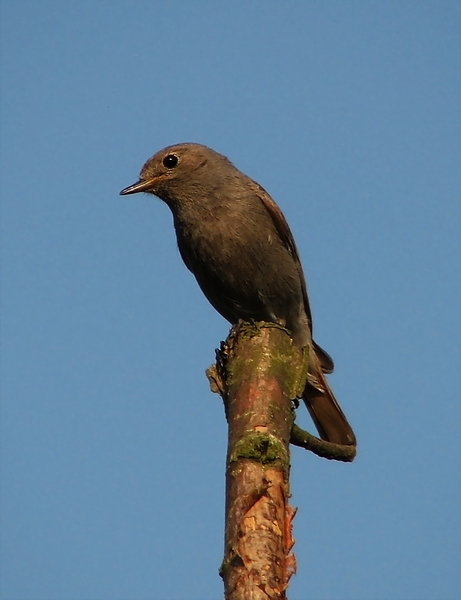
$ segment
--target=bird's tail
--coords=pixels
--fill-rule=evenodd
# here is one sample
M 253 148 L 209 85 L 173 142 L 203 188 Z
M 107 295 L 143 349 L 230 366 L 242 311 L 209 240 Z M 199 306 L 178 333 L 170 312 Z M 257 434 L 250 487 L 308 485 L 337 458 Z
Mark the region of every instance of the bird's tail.
M 308 381 L 303 393 L 303 399 L 321 438 L 330 442 L 343 445 L 356 445 L 356 439 L 353 431 L 332 392 L 327 382 L 321 367 L 319 360 L 316 355 L 314 360 L 316 368 L 314 375 L 309 372 Z

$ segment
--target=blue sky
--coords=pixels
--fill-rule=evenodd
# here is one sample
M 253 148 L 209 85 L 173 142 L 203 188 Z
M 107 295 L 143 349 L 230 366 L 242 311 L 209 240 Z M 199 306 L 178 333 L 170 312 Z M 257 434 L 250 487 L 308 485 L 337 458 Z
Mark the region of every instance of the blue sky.
M 292 228 L 305 269 L 318 341 L 335 358 L 336 370 L 329 380 L 357 435 L 360 453 L 352 466 L 327 462 L 295 447 L 292 454 L 292 504 L 299 508 L 294 525 L 298 571 L 290 586 L 290 600 L 453 600 L 460 597 L 461 530 L 460 287 L 460 84 L 461 8 L 456 1 L 192 2 L 1 1 L 2 396 L 1 415 L 1 600 L 210 600 L 222 596 L 218 570 L 223 554 L 224 479 L 226 426 L 220 399 L 211 393 L 204 374 L 229 326 L 207 303 L 177 252 L 171 216 L 165 204 L 147 195 L 119 197 L 119 190 L 135 181 L 144 160 L 166 145 L 190 140 L 214 147 L 266 188 L 282 208 Z M 300 410 L 300 423 L 312 429 L 306 413 Z

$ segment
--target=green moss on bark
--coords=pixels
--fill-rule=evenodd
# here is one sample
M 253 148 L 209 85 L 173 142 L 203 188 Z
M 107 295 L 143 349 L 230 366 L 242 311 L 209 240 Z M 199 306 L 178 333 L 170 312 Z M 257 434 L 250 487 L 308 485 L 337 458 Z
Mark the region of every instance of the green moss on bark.
M 234 447 L 229 458 L 229 463 L 236 462 L 240 459 L 249 459 L 264 465 L 278 466 L 286 464 L 288 457 L 286 449 L 281 441 L 272 435 L 259 432 L 249 432 L 246 436 L 237 442 Z

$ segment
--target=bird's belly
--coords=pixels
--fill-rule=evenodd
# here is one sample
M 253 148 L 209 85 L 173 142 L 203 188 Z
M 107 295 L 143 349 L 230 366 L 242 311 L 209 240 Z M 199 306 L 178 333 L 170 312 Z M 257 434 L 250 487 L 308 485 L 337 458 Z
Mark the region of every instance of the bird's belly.
M 183 260 L 195 276 L 204 294 L 217 311 L 233 324 L 240 320 L 271 321 L 285 325 L 293 313 L 299 316 L 299 308 L 302 301 L 301 285 L 296 267 L 292 258 L 284 248 L 274 248 L 269 241 L 265 244 L 240 244 L 235 236 L 222 239 L 224 238 L 207 240 L 201 239 L 193 243 L 186 244 L 178 238 L 178 244 Z

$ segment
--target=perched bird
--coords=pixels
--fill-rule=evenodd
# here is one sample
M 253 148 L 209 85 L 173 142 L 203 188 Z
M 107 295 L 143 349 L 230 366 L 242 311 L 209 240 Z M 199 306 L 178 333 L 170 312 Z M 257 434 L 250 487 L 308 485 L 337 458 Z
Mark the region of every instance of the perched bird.
M 287 328 L 291 333 L 293 344 L 309 349 L 308 382 L 303 393 L 304 401 L 322 439 L 338 444 L 355 445 L 355 435 L 329 387 L 324 374 L 333 372 L 333 360 L 313 341 L 311 312 L 303 273 L 296 245 L 286 220 L 276 203 L 260 185 L 238 170 L 226 157 L 203 145 L 192 143 L 182 143 L 162 149 L 146 162 L 141 171 L 139 181 L 121 191 L 121 195 L 143 192 L 154 194 L 168 205 L 173 215 L 179 251 L 188 269 L 194 274 L 201 289 L 214 308 L 233 325 L 240 320 L 274 322 Z

